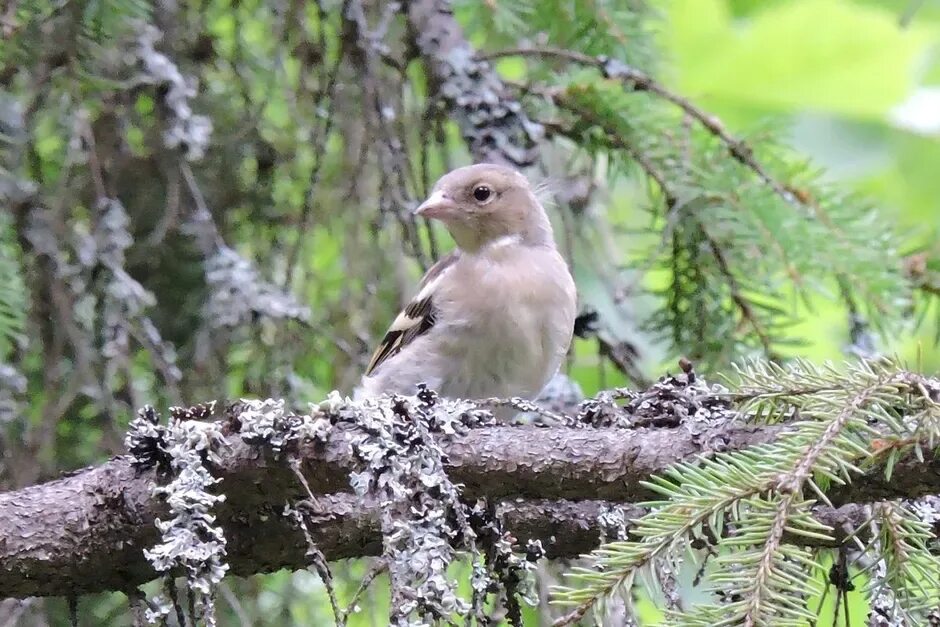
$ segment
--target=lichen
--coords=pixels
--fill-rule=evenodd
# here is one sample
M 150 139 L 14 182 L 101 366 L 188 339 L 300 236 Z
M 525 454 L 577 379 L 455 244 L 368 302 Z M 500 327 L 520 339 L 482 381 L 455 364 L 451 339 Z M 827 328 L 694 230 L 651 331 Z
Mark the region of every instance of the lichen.
M 263 280 L 254 265 L 231 248 L 220 246 L 213 255 L 206 260 L 206 279 L 211 292 L 206 307 L 206 318 L 211 328 L 234 327 L 252 323 L 258 315 L 273 319 L 292 319 L 306 322 L 311 315 L 308 307 L 300 305 L 292 295 Z
M 506 620 L 513 626 L 522 626 L 522 614 L 519 599 L 531 606 L 538 604 L 535 574 L 536 563 L 546 555 L 540 540 L 527 540 L 524 550 L 506 529 L 491 502 L 479 499 L 470 512 L 470 522 L 478 539 L 477 543 L 486 561 L 477 564 L 472 575 L 473 603 L 478 622 L 485 623 L 480 617 L 488 594 L 495 593 L 501 596 L 506 612 Z
M 600 544 L 605 544 L 612 541 L 623 541 L 628 539 L 629 523 L 629 519 L 623 508 L 615 505 L 602 505 L 597 516 L 597 521 L 600 532 Z
M 160 424 L 160 415 L 153 407 L 148 405 L 138 410 L 137 415 L 130 423 L 124 441 L 125 446 L 132 458 L 132 464 L 139 468 L 157 467 L 163 473 L 169 472 L 171 460 L 164 447 L 165 443 L 164 439 L 166 427 Z
M 182 572 L 185 576 L 189 590 L 194 597 L 194 619 L 211 627 L 215 625 L 214 594 L 215 587 L 223 578 L 228 568 L 224 560 L 226 553 L 226 541 L 221 527 L 216 524 L 213 508 L 225 499 L 224 495 L 214 494 L 209 491 L 219 480 L 214 478 L 207 467 L 207 463 L 218 463 L 218 450 L 226 446 L 220 423 L 172 418 L 160 435 L 160 448 L 168 460 L 173 479 L 165 485 L 153 485 L 153 496 L 163 499 L 169 507 L 171 518 L 165 521 L 158 518 L 155 523 L 161 534 L 161 541 L 154 548 L 144 550 L 144 554 L 156 571 L 171 575 Z M 137 427 L 143 430 L 128 436 L 132 445 L 146 440 L 147 425 L 153 422 L 152 412 L 138 418 Z M 161 598 L 153 604 L 160 610 L 147 610 L 148 621 L 157 622 L 166 608 L 173 606 Z
M 243 399 L 232 410 L 238 425 L 238 432 L 246 442 L 256 444 L 263 443 L 276 453 L 281 453 L 290 442 L 307 440 L 324 441 L 331 429 L 331 424 L 328 418 L 323 415 L 312 416 L 295 414 L 285 411 L 285 404 L 283 400 L 247 400 Z
M 17 417 L 23 396 L 26 392 L 27 386 L 26 377 L 11 365 L 0 361 L 0 426 L 7 424 Z
M 196 81 L 191 77 L 184 76 L 174 62 L 166 55 L 156 50 L 155 44 L 162 38 L 162 33 L 154 26 L 146 25 L 140 29 L 135 49 L 136 62 L 139 66 L 140 74 L 137 80 L 141 83 L 151 84 L 159 87 L 160 103 L 165 115 L 163 139 L 166 148 L 179 149 L 187 160 L 196 161 L 203 157 L 208 146 L 213 124 L 208 116 L 193 114 L 190 102 L 197 94 Z
M 645 391 L 639 392 L 626 389 L 603 391 L 596 396 L 581 403 L 578 414 L 569 426 L 586 426 L 600 428 L 674 427 L 681 425 L 695 434 L 740 418 L 739 412 L 733 408 L 725 387 L 717 384 L 709 384 L 688 365 L 687 370 L 676 375 L 665 375 Z
M 471 508 L 461 501 L 461 487 L 451 481 L 444 470 L 445 456 L 440 444 L 450 436 L 466 432 L 469 428 L 495 424 L 494 415 L 469 402 L 442 398 L 422 385 L 415 396 L 390 396 L 354 401 L 335 395 L 312 410 L 315 417 L 326 417 L 351 434 L 352 452 L 357 461 L 357 470 L 350 474 L 350 484 L 357 495 L 376 508 L 383 534 L 383 555 L 391 576 L 393 600 L 390 620 L 392 625 L 428 625 L 457 616 L 481 618 L 486 595 L 502 589 L 509 616 L 518 615 L 516 593 L 531 602 L 534 598 L 531 573 L 535 561 L 544 555 L 540 544 L 530 543 L 519 551 L 515 539 L 503 530 L 500 521 L 480 503 Z M 458 595 L 457 583 L 447 576 L 447 569 L 461 549 L 471 557 L 474 604 L 469 604 Z
M 457 45 L 448 51 L 437 66 L 440 70 L 440 94 L 452 104 L 452 109 L 463 136 L 473 154 L 485 157 L 496 155 L 520 167 L 531 165 L 537 160 L 535 146 L 544 134 L 544 127 L 528 118 L 519 102 L 507 97 L 505 89 L 497 75 L 486 61 L 477 60 L 473 50 L 468 45 Z
M 281 399 L 241 400 L 226 410 L 227 422 L 204 422 L 214 414 L 214 404 L 172 409 L 169 424 L 163 427 L 155 409 L 145 406 L 131 424 L 125 443 L 138 467 L 154 467 L 173 478 L 164 486 L 154 486 L 154 495 L 166 500 L 173 518 L 157 522 L 162 541 L 145 554 L 159 572 L 185 572 L 189 588 L 197 594 L 199 618 L 212 625 L 212 591 L 225 573 L 225 538 L 211 511 L 225 497 L 210 492 L 217 480 L 210 472 L 225 444 L 223 432 L 236 434 L 249 444 L 266 447 L 277 455 L 290 455 L 292 442 L 325 441 L 336 427 L 345 431 L 357 466 L 348 479 L 355 493 L 376 510 L 383 534 L 383 557 L 392 579 L 392 625 L 429 625 L 458 616 L 484 618 L 483 610 L 488 594 L 500 593 L 512 624 L 522 624 L 517 597 L 535 604 L 534 565 L 545 553 L 539 541 L 529 541 L 522 547 L 504 528 L 493 507 L 482 502 L 470 507 L 461 500 L 461 488 L 447 477 L 442 442 L 471 428 L 495 424 L 493 414 L 468 401 L 444 399 L 422 385 L 415 396 L 386 396 L 355 401 L 333 392 L 323 402 L 311 405 L 309 416 L 290 413 Z M 458 585 L 446 572 L 460 550 L 471 557 L 474 604 L 469 603 L 458 595 Z M 148 618 L 156 620 L 174 604 L 160 597 L 149 604 Z M 303 510 L 290 503 L 284 511 L 304 527 Z M 299 474 L 298 460 L 288 459 Z
M 424 389 L 416 397 L 393 396 L 360 401 L 355 433 L 352 439 L 352 450 L 361 470 L 350 474 L 350 484 L 358 496 L 376 504 L 383 535 L 383 554 L 388 563 L 393 589 L 393 609 L 390 619 L 393 625 L 431 625 L 434 621 L 454 615 L 467 615 L 470 605 L 459 597 L 456 582 L 447 576 L 447 568 L 456 556 L 455 547 L 473 548 L 475 537 L 466 521 L 465 507 L 460 501 L 460 490 L 446 475 L 443 464 L 444 455 L 431 432 L 452 433 L 458 430 L 458 423 L 450 412 L 442 411 L 437 396 Z M 339 414 L 343 416 L 345 408 L 339 408 Z
M 434 82 L 438 85 L 439 94 L 446 102 L 472 154 L 480 161 L 505 161 L 525 168 L 536 163 L 538 156 L 537 145 L 544 135 L 544 127 L 527 116 L 520 103 L 509 95 L 499 76 L 487 61 L 479 59 L 475 51 L 466 41 L 440 37 L 441 30 L 459 29 L 450 12 L 449 3 L 438 1 L 433 19 L 445 20 L 448 24 L 419 27 L 417 43 L 422 55 L 429 60 Z

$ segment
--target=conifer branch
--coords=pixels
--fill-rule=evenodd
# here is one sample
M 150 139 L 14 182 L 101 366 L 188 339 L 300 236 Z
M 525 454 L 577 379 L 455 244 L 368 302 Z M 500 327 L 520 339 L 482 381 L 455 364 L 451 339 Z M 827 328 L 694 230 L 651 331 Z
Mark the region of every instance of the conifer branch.
M 769 173 L 767 169 L 756 159 L 754 149 L 744 141 L 731 135 L 717 117 L 704 111 L 685 98 L 670 90 L 647 74 L 618 60 L 602 56 L 590 56 L 577 51 L 550 47 L 518 47 L 479 55 L 479 59 L 490 60 L 512 56 L 525 57 L 554 58 L 597 69 L 607 78 L 621 81 L 628 89 L 651 93 L 676 106 L 722 142 L 732 157 L 751 170 L 782 199 L 789 204 L 805 204 L 808 199 L 805 195 L 796 193 Z
M 662 193 L 665 211 L 650 210 L 661 227 L 660 242 L 672 240 L 671 250 L 662 246 L 641 257 L 657 260 L 674 275 L 666 293 L 671 303 L 653 318 L 651 326 L 672 335 L 673 343 L 688 355 L 722 353 L 718 346 L 733 346 L 742 341 L 760 347 L 766 358 L 776 358 L 775 345 L 786 340 L 788 323 L 797 319 L 795 311 L 765 288 L 785 278 L 801 296 L 815 291 L 830 295 L 820 282 L 807 282 L 806 277 L 827 274 L 854 285 L 871 323 L 881 327 L 892 319 L 892 304 L 905 298 L 906 288 L 896 256 L 898 246 L 889 230 L 871 231 L 868 206 L 827 189 L 807 167 L 768 142 L 749 143 L 730 134 L 716 118 L 660 85 L 648 74 L 602 55 L 594 56 L 577 51 L 539 47 L 521 47 L 484 55 L 488 58 L 519 56 L 561 61 L 590 70 L 555 74 L 548 85 L 522 83 L 513 85 L 543 111 L 547 102 L 563 116 L 541 121 L 548 132 L 563 135 L 594 152 L 605 152 L 617 162 L 635 162 Z M 764 246 L 771 254 L 754 268 L 753 246 Z M 696 124 L 681 128 L 672 106 Z M 591 72 L 598 70 L 610 81 L 597 81 Z M 733 156 L 732 166 L 727 164 L 719 150 Z M 744 325 L 732 324 L 733 308 Z M 880 254 L 873 254 L 873 241 L 881 242 Z M 647 93 L 650 99 L 630 97 L 634 93 Z M 707 250 L 714 259 L 704 258 L 700 249 Z
M 874 505 L 872 515 L 873 527 L 878 533 L 872 540 L 869 552 L 880 557 L 872 563 L 876 573 L 867 591 L 873 610 L 892 615 L 899 614 L 911 624 L 917 624 L 917 614 L 936 605 L 936 591 L 940 586 L 940 558 L 928 549 L 928 543 L 935 539 L 929 524 L 909 507 L 897 502 L 882 502 Z
M 893 462 L 883 452 L 884 442 L 900 442 L 896 450 L 916 450 L 938 436 L 936 417 L 940 412 L 940 381 L 900 369 L 885 360 L 848 366 L 845 371 L 799 363 L 786 367 L 770 364 L 743 365 L 737 389 L 731 393 L 759 422 L 789 421 L 790 428 L 775 442 L 694 462 L 683 462 L 648 484 L 667 498 L 652 504 L 652 511 L 634 523 L 631 541 L 609 544 L 591 554 L 587 566 L 571 570 L 572 583 L 554 590 L 556 602 L 578 605 L 564 620 L 575 621 L 600 599 L 634 580 L 637 570 L 650 564 L 652 555 L 690 549 L 694 539 L 716 546 L 724 569 L 710 581 L 722 592 L 722 603 L 703 605 L 681 614 L 682 624 L 703 625 L 732 623 L 798 625 L 813 617 L 804 604 L 821 569 L 806 545 L 833 540 L 833 529 L 806 514 L 817 502 L 802 496 L 808 486 L 824 503 L 830 500 L 813 476 L 823 477 L 829 485 L 844 486 L 890 469 Z M 894 592 L 906 612 L 920 611 L 912 580 L 896 575 L 890 580 L 904 589 Z M 894 537 L 926 539 L 924 522 L 913 521 L 912 531 L 902 532 L 892 518 L 886 526 Z M 797 542 L 783 545 L 784 534 L 795 534 Z M 906 553 L 895 550 L 901 563 Z

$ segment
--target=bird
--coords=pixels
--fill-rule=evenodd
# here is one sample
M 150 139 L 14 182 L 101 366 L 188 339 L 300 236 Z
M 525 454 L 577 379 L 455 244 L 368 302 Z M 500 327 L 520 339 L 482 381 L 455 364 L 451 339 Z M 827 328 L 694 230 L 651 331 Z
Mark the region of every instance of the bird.
M 364 396 L 373 397 L 383 394 L 415 394 L 420 382 L 444 397 L 455 399 L 518 398 L 530 399 L 536 396 L 559 369 L 572 340 L 577 303 L 576 287 L 568 265 L 557 249 L 550 220 L 524 174 L 499 164 L 481 163 L 453 169 L 437 181 L 427 199 L 414 210 L 415 215 L 442 222 L 457 245 L 455 250 L 435 263 L 421 279 L 415 295 L 394 320 L 369 362 L 359 388 Z

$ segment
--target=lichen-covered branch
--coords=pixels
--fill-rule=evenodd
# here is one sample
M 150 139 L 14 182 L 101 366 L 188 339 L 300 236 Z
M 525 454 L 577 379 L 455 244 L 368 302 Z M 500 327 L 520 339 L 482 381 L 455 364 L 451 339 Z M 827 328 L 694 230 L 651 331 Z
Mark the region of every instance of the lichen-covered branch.
M 597 543 L 596 503 L 551 502 L 556 499 L 606 499 L 628 502 L 652 497 L 639 481 L 679 460 L 710 451 L 735 449 L 773 439 L 781 427 L 759 428 L 732 426 L 694 434 L 684 427 L 665 429 L 584 429 L 521 427 L 489 427 L 454 436 L 445 447 L 451 479 L 466 486 L 464 496 L 527 497 L 535 499 L 506 505 L 508 528 L 519 538 L 541 538 L 549 556 L 577 555 Z M 168 511 L 151 492 L 158 471 L 136 469 L 127 455 L 51 482 L 0 495 L 0 592 L 17 597 L 129 589 L 157 576 L 144 557 L 143 550 L 155 545 L 159 539 L 154 520 Z M 304 496 L 288 462 L 230 435 L 215 472 L 222 480 L 217 489 L 227 497 L 215 510 L 227 539 L 228 562 L 232 573 L 244 575 L 287 567 L 302 568 L 307 545 L 293 518 L 283 515 L 283 503 Z M 380 553 L 381 537 L 377 519 L 363 509 L 351 495 L 330 495 L 348 489 L 349 434 L 335 429 L 324 444 L 307 444 L 298 448 L 304 474 L 316 495 L 319 509 L 311 518 L 310 533 L 328 560 Z M 890 484 L 875 476 L 853 483 L 852 498 L 909 497 L 940 490 L 937 463 L 920 465 L 915 461 L 907 467 L 900 463 Z
M 476 58 L 476 53 L 464 37 L 462 29 L 454 16 L 448 0 L 409 0 L 406 4 L 408 24 L 413 40 L 426 63 L 432 84 L 454 117 L 471 152 L 477 160 L 505 163 L 521 167 L 533 165 L 537 158 L 536 143 L 543 135 L 542 127 L 528 118 L 520 103 L 509 95 L 502 81 L 487 61 Z

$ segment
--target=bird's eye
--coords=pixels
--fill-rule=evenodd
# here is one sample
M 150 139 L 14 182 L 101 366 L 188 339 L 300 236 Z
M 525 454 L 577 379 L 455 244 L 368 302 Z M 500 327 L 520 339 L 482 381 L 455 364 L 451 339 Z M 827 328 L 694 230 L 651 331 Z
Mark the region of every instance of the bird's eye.
M 473 195 L 476 201 L 480 202 L 484 202 L 489 199 L 492 193 L 491 189 L 488 186 L 481 185 L 474 188 Z

